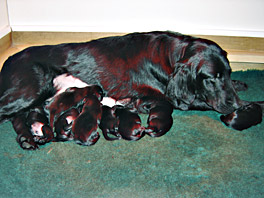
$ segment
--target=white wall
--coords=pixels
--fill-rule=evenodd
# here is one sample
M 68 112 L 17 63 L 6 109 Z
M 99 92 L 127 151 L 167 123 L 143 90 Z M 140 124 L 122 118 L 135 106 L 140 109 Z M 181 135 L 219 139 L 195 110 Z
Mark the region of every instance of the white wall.
M 8 16 L 7 7 L 6 0 L 0 0 L 0 38 L 1 38 L 7 34 L 11 31 L 11 29 L 9 25 L 9 21 Z
M 13 31 L 62 31 L 85 32 L 129 32 L 140 31 L 163 30 L 170 30 L 190 34 L 225 35 L 248 36 L 264 37 L 264 0 L 161 0 L 135 0 L 131 1 L 119 0 L 7 0 L 9 13 L 10 24 Z

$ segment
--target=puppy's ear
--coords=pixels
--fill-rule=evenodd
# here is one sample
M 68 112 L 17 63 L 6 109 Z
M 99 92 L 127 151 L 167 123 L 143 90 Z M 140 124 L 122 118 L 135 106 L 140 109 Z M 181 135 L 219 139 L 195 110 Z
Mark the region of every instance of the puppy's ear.
M 165 94 L 170 98 L 175 101 L 181 101 L 188 105 L 192 103 L 193 102 L 195 98 L 194 89 L 195 84 L 194 83 L 194 78 L 191 72 L 189 67 L 185 64 L 179 63 L 176 68 L 168 83 Z

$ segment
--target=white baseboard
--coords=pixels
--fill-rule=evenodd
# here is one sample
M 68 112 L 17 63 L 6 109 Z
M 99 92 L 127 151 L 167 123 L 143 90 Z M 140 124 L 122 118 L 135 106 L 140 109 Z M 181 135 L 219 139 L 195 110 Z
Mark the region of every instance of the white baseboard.
M 211 29 L 192 27 L 180 26 L 175 28 L 173 25 L 168 28 L 168 26 L 164 27 L 146 26 L 142 27 L 140 26 L 134 27 L 122 26 L 124 27 L 116 26 L 111 26 L 107 25 L 101 26 L 100 25 L 96 26 L 45 26 L 25 25 L 26 26 L 17 25 L 12 25 L 12 31 L 23 32 L 79 32 L 122 32 L 126 33 L 133 32 L 142 32 L 153 31 L 157 30 L 164 31 L 169 30 L 179 32 L 184 34 L 197 35 L 207 35 L 228 36 L 251 37 L 259 37 L 264 38 L 264 31 L 252 30 L 241 30 L 229 29 L 231 30 L 225 29 Z
M 0 39 L 7 35 L 7 34 L 11 32 L 11 27 L 9 26 L 6 27 L 0 30 Z

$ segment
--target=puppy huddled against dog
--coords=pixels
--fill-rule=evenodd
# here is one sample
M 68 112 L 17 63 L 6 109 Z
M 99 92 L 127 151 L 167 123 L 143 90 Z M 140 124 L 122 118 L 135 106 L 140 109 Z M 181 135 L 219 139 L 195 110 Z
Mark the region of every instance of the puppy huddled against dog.
M 87 86 L 82 88 L 70 87 L 63 92 L 55 96 L 52 100 L 46 101 L 45 105 L 41 108 L 31 110 L 27 118 L 27 124 L 31 127 L 31 131 L 35 141 L 39 144 L 44 144 L 53 141 L 68 141 L 73 140 L 78 144 L 85 146 L 89 146 L 93 145 L 99 140 L 100 136 L 98 129 L 101 129 L 102 133 L 106 140 L 112 141 L 121 139 L 129 141 L 136 141 L 142 138 L 146 134 L 152 137 L 159 137 L 168 132 L 172 125 L 172 118 L 171 114 L 174 108 L 168 103 L 157 103 L 149 98 L 145 98 L 134 100 L 128 98 L 125 106 L 111 98 L 107 98 L 108 102 L 110 100 L 112 105 L 102 101 L 104 95 L 102 89 L 98 86 Z M 147 127 L 142 126 L 141 119 L 138 113 L 147 112 L 151 113 L 147 122 Z M 139 111 L 135 110 L 137 109 L 142 109 Z

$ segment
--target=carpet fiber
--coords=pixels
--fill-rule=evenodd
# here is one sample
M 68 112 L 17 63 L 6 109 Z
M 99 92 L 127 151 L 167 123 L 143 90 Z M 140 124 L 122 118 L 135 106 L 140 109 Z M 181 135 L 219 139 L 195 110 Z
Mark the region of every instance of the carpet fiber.
M 52 143 L 42 146 L 38 151 L 26 151 L 21 149 L 15 141 L 16 135 L 10 122 L 3 123 L 0 127 L 0 145 L 1 149 L 0 176 L 0 197 L 8 198 L 17 197 L 29 198 L 38 197 L 61 197 L 65 198 L 72 197 L 76 198 L 83 197 L 117 198 L 118 197 L 127 198 L 188 197 L 246 197 L 264 197 L 264 122 L 241 132 L 230 129 L 221 123 L 218 113 L 209 111 L 205 112 L 191 111 L 186 112 L 175 110 L 173 114 L 174 122 L 172 129 L 165 135 L 159 138 L 153 138 L 146 136 L 138 142 L 130 142 L 123 140 L 108 142 L 102 136 L 94 146 L 88 147 L 79 146 L 73 142 L 57 143 Z M 245 72 L 234 72 L 231 78 L 246 82 L 249 86 L 248 91 L 239 93 L 242 99 L 251 101 L 264 100 L 264 71 L 247 71 Z M 142 118 L 146 123 L 146 116 L 142 114 Z

